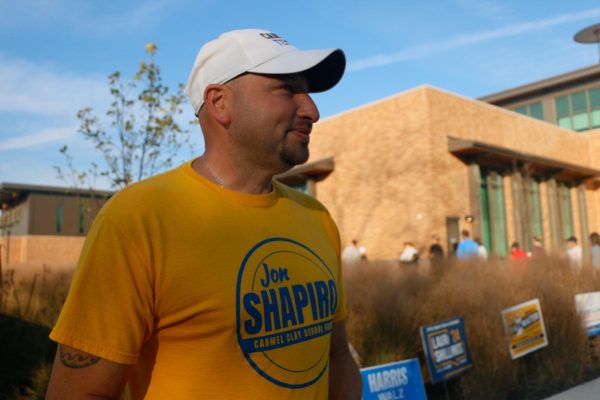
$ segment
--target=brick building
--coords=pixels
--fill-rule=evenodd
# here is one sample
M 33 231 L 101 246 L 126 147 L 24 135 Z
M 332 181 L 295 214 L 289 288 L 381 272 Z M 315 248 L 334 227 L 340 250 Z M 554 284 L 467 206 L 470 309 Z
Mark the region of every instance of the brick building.
M 368 247 L 370 258 L 397 258 L 404 241 L 416 242 L 421 252 L 426 252 L 433 234 L 439 235 L 447 250 L 459 240 L 459 231 L 465 227 L 482 240 L 491 255 L 506 256 L 511 242 L 518 240 L 526 249 L 530 247 L 533 236 L 541 236 L 547 249 L 561 252 L 568 236 L 577 236 L 586 250 L 590 232 L 600 230 L 600 165 L 600 129 L 600 114 L 600 64 L 477 100 L 466 98 L 426 85 L 337 115 L 317 123 L 311 137 L 311 156 L 309 166 L 328 158 L 336 166 L 325 179 L 316 184 L 317 197 L 329 208 L 338 224 L 345 244 L 355 238 Z
M 0 218 L 0 260 L 4 266 L 13 267 L 17 265 L 28 264 L 73 265 L 78 257 L 86 234 L 95 216 L 112 192 L 93 190 L 84 190 L 56 187 L 7 183 L 0 183 L 0 203 L 2 207 Z
M 506 256 L 511 242 L 517 241 L 528 250 L 534 236 L 541 236 L 548 251 L 562 251 L 567 237 L 576 235 L 587 250 L 589 232 L 600 231 L 600 156 L 600 88 L 600 64 L 473 100 L 429 86 L 423 86 L 340 114 L 319 122 L 311 135 L 311 157 L 309 162 L 279 176 L 280 180 L 316 196 L 328 207 L 338 224 L 344 243 L 357 239 L 368 248 L 370 258 L 396 258 L 406 240 L 414 243 L 425 253 L 432 235 L 439 235 L 448 250 L 458 241 L 460 229 L 466 228 L 482 240 L 491 255 Z M 0 183 L 0 199 L 4 210 L 0 222 L 0 242 L 4 263 L 75 263 L 89 224 L 111 192 L 77 191 L 72 189 Z

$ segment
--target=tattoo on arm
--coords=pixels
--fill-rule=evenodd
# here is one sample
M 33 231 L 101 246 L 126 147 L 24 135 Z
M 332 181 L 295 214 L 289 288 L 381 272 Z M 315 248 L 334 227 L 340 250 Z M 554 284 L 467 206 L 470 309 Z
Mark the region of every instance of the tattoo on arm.
M 100 357 L 97 357 L 90 354 L 77 352 L 69 352 L 65 350 L 61 345 L 59 351 L 61 361 L 63 365 L 69 368 L 84 368 L 96 364 L 100 359 Z

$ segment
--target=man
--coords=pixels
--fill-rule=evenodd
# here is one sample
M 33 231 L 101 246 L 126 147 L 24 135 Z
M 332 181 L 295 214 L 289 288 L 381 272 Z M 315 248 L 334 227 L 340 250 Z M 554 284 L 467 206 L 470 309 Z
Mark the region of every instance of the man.
M 577 237 L 572 236 L 567 239 L 567 244 L 566 257 L 569 264 L 572 269 L 576 270 L 580 270 L 582 266 L 583 260 L 583 253 L 582 248 L 578 244 Z
M 470 232 L 464 228 L 461 233 L 463 238 L 458 245 L 456 252 L 456 256 L 460 259 L 474 259 L 478 257 L 479 251 L 479 246 L 474 240 L 470 238 Z
M 487 250 L 482 241 L 481 238 L 476 238 L 473 240 L 477 243 L 478 247 L 478 259 L 486 262 L 489 256 Z
M 359 372 L 349 352 L 344 325 L 345 301 L 339 262 L 340 246 L 338 231 L 325 208 L 314 199 L 272 180 L 273 176 L 307 160 L 311 128 L 320 115 L 308 92 L 329 90 L 341 79 L 346 64 L 342 50 L 299 51 L 284 39 L 266 30 L 231 31 L 206 44 L 199 52 L 185 89 L 200 123 L 205 139 L 205 154 L 177 169 L 130 186 L 113 197 L 96 219 L 86 241 L 68 299 L 50 338 L 60 343 L 48 390 L 47 399 L 120 398 L 126 384 L 133 399 L 359 399 L 361 394 Z
M 597 232 L 593 232 L 590 236 L 591 248 L 591 266 L 593 271 L 600 271 L 600 236 Z
M 436 235 L 432 235 L 432 243 L 429 248 L 429 256 L 432 261 L 432 263 L 436 263 L 442 261 L 444 257 L 444 252 L 443 248 L 440 243 L 440 238 Z
M 515 261 L 519 261 L 526 260 L 528 257 L 527 253 L 521 248 L 519 243 L 515 241 L 511 246 L 511 252 L 510 257 L 511 255 L 511 260 Z
M 533 243 L 531 253 L 531 257 L 534 259 L 542 259 L 546 257 L 547 255 L 545 250 L 543 246 L 542 237 L 540 236 L 535 236 L 533 239 Z
M 361 254 L 358 245 L 358 239 L 353 239 L 350 245 L 348 245 L 343 249 L 341 258 L 343 263 L 347 265 L 353 265 L 359 262 L 361 258 Z
M 414 246 L 412 242 L 405 242 L 403 250 L 400 255 L 399 258 L 400 263 L 407 264 L 418 264 L 419 255 L 418 251 Z

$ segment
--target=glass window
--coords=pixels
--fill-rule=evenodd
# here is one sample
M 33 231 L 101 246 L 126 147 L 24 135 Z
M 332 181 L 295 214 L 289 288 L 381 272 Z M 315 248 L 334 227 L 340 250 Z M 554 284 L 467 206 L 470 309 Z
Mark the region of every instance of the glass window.
M 571 118 L 572 117 L 562 117 L 558 119 L 558 125 L 561 127 L 568 129 L 572 129 Z
M 590 108 L 593 109 L 600 108 L 600 88 L 597 88 L 589 90 L 589 94 Z
M 571 199 L 570 188 L 563 184 L 559 184 L 559 193 L 560 215 L 563 231 L 563 241 L 574 235 L 573 224 L 572 212 Z
M 529 251 L 531 250 L 534 236 L 538 236 L 543 237 L 543 228 L 540 195 L 539 182 L 532 178 L 522 177 L 523 185 L 524 202 L 523 206 L 524 210 L 523 227 L 523 235 L 524 233 L 522 247 Z
M 523 107 L 519 107 L 514 110 L 516 112 L 524 115 L 528 115 L 528 113 L 527 106 L 521 106 Z
M 534 118 L 542 120 L 544 119 L 542 106 L 541 102 L 536 102 L 538 103 L 534 103 L 529 106 L 529 111 L 530 109 L 529 115 Z
M 308 186 L 307 182 L 302 182 L 304 183 L 294 184 L 296 185 L 291 185 L 292 188 L 306 194 L 308 194 Z
M 572 111 L 574 113 L 576 113 L 587 110 L 587 105 L 585 92 L 579 92 L 571 95 L 571 99 Z
M 570 115 L 568 96 L 560 96 L 562 97 L 558 97 L 555 99 L 556 111 L 557 117 L 561 117 Z
M 542 104 L 541 102 L 538 102 L 522 106 L 515 109 L 514 110 L 514 111 L 523 115 L 525 115 L 538 119 L 543 120 L 543 111 Z
M 84 207 L 80 207 L 79 218 L 79 233 L 84 233 L 85 229 L 85 209 Z
M 531 180 L 531 188 L 532 222 L 532 230 L 533 236 L 538 236 L 543 237 L 543 230 L 542 213 L 540 197 L 540 191 L 539 184 L 536 180 Z
M 58 206 L 56 212 L 56 230 L 57 232 L 61 232 L 62 231 L 63 215 L 63 206 Z
M 488 194 L 490 217 L 490 228 L 492 247 L 494 255 L 503 257 L 508 255 L 507 231 L 504 200 L 503 179 L 501 175 L 493 171 L 487 176 L 488 188 Z
M 589 118 L 589 114 L 586 112 L 582 113 L 580 113 L 573 116 L 573 129 L 577 131 L 585 130 L 590 128 Z
M 595 110 L 591 112 L 592 126 L 593 127 L 595 128 L 600 127 L 600 108 L 599 110 Z
M 481 182 L 480 193 L 481 197 L 482 219 L 482 241 L 485 248 L 490 252 L 492 248 L 491 236 L 490 225 L 490 221 L 489 198 L 487 177 L 480 169 L 481 177 Z

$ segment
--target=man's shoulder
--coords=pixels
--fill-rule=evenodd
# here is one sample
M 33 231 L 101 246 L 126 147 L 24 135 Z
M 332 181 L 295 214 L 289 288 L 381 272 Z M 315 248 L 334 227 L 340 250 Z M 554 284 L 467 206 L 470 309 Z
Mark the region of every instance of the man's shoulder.
M 179 173 L 177 168 L 176 168 L 131 184 L 114 194 L 102 211 L 118 209 L 122 209 L 126 212 L 130 212 L 133 210 L 139 210 L 144 208 L 153 207 L 155 204 L 164 203 L 167 198 L 178 193 L 175 187 L 182 186 L 177 183 Z

